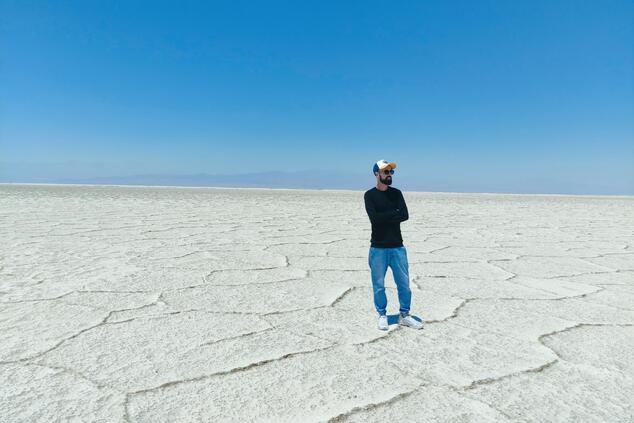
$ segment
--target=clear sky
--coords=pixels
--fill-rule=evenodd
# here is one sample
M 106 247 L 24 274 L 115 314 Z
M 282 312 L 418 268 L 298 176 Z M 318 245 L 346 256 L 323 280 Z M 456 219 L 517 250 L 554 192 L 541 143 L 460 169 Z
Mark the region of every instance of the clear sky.
M 433 190 L 537 192 L 634 194 L 634 2 L 626 1 L 272 1 L 189 2 L 185 1 L 38 2 L 0 0 L 0 171 L 13 178 L 73 176 L 119 176 L 143 174 L 243 173 L 274 170 L 293 171 L 316 169 L 369 174 L 372 163 L 382 158 L 398 162 L 400 182 Z

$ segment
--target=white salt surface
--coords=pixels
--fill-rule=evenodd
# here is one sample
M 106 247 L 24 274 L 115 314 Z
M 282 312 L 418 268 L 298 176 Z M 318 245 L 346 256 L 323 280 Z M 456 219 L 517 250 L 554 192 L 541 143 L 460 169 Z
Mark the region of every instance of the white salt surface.
M 377 330 L 367 259 L 370 231 L 361 192 L 281 190 L 0 185 L 0 418 L 2 422 L 337 422 L 634 422 L 634 198 L 405 193 L 411 219 L 401 225 L 410 261 L 413 313 L 426 321 L 420 332 L 392 324 L 388 333 Z M 388 271 L 389 314 L 398 310 L 395 286 Z

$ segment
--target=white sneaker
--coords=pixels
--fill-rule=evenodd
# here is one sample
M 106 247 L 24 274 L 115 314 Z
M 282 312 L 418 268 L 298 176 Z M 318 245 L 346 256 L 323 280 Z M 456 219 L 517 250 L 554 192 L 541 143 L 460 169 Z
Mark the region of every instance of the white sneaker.
M 415 319 L 410 315 L 408 313 L 408 315 L 404 317 L 400 315 L 399 316 L 398 323 L 401 325 L 407 326 L 416 329 L 421 329 L 423 326 L 422 322 L 419 321 Z
M 388 330 L 388 320 L 386 315 L 383 315 L 379 316 L 378 324 L 378 328 L 381 330 Z

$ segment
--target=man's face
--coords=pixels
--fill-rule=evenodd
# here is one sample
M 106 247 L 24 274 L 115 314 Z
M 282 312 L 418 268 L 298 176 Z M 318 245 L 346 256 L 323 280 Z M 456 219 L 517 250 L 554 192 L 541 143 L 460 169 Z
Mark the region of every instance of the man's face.
M 394 172 L 393 170 L 385 169 L 379 171 L 379 175 L 378 175 L 380 182 L 386 185 L 391 185 L 392 183 L 392 176 L 391 176 Z

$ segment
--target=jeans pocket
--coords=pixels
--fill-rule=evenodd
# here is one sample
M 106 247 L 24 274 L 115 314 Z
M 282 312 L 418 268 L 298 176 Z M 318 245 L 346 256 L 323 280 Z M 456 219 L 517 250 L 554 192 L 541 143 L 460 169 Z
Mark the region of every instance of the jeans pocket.
M 402 267 L 403 267 L 407 272 L 409 267 L 408 264 L 407 249 L 406 251 L 405 247 L 400 247 L 398 253 L 399 261 Z

